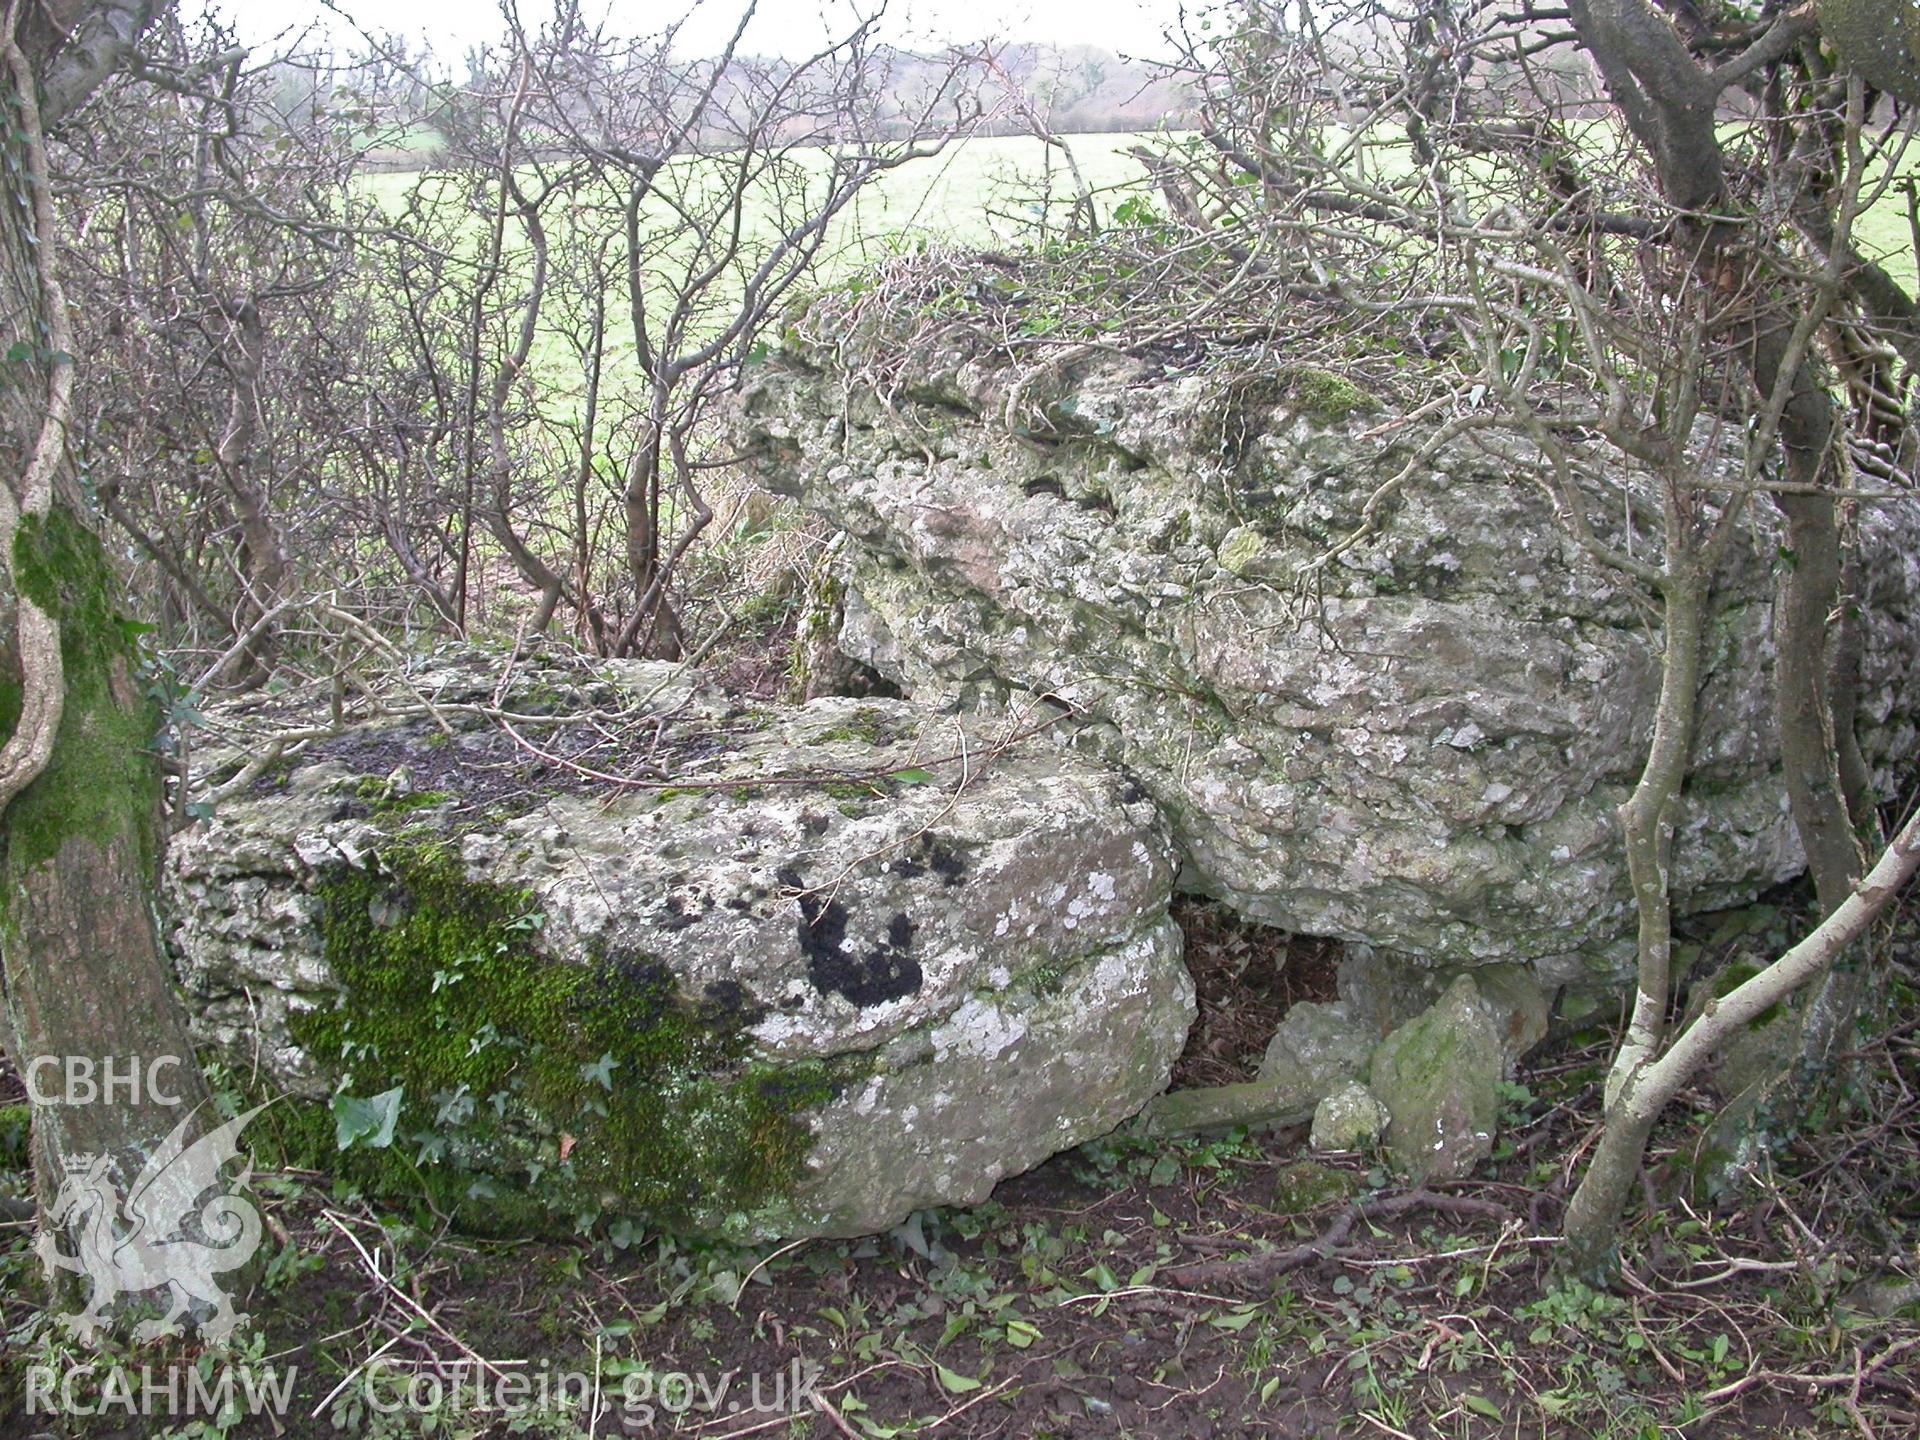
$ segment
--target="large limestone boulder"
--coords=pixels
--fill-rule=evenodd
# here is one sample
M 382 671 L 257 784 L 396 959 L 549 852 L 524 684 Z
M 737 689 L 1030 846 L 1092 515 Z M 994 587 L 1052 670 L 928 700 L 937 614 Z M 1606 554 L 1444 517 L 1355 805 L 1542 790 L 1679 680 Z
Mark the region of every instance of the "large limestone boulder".
M 483 1223 L 514 1225 L 618 1214 L 739 1237 L 857 1234 L 887 1227 L 921 1206 L 978 1202 L 1000 1178 L 1113 1128 L 1164 1087 L 1195 1008 L 1167 903 L 1175 872 L 1166 833 L 1146 796 L 1107 766 L 1061 753 L 1001 719 L 953 718 L 899 701 L 825 700 L 801 707 L 738 706 L 669 666 L 638 664 L 521 672 L 504 700 L 520 739 L 462 707 L 493 705 L 493 667 L 468 659 L 422 670 L 409 683 L 450 718 L 450 734 L 425 720 L 368 725 L 319 744 L 174 841 L 164 877 L 172 946 L 199 1036 L 223 1052 L 240 1084 L 297 1097 L 255 1124 L 261 1140 L 320 1152 L 321 1163 L 416 1188 L 414 1165 L 443 1200 Z M 392 1147 L 334 1155 L 333 1097 L 370 1102 L 400 1090 Z M 654 777 L 639 789 L 606 782 L 614 773 Z M 576 756 L 586 775 L 532 754 Z
M 1641 594 L 1574 544 L 1511 438 L 1496 452 L 1470 434 L 1443 445 L 1386 508 L 1378 536 L 1317 563 L 1360 524 L 1368 500 L 1441 423 L 1385 410 L 1336 376 L 1268 361 L 1230 373 L 1124 353 L 1120 345 L 1010 351 L 967 315 L 904 337 L 854 302 L 825 297 L 747 382 L 742 425 L 760 485 L 797 498 L 850 533 L 841 646 L 915 695 L 985 711 L 1020 696 L 1052 696 L 1075 716 L 1057 733 L 1125 762 L 1169 817 L 1190 884 L 1267 923 L 1406 953 L 1437 966 L 1532 961 L 1550 983 L 1618 978 L 1630 953 L 1631 908 L 1615 815 L 1643 761 L 1658 678 L 1658 623 Z M 1721 573 L 1693 775 L 1675 852 L 1674 884 L 1683 909 L 1735 904 L 1802 869 L 1786 802 L 1770 705 L 1777 542 L 1756 505 Z M 1875 763 L 1912 753 L 1919 541 L 1910 507 L 1862 507 L 1860 539 L 1870 583 L 1862 742 Z M 1659 552 L 1658 503 L 1612 452 L 1573 454 L 1586 518 L 1602 540 L 1641 555 Z M 958 280 L 922 313 L 965 310 L 969 288 Z

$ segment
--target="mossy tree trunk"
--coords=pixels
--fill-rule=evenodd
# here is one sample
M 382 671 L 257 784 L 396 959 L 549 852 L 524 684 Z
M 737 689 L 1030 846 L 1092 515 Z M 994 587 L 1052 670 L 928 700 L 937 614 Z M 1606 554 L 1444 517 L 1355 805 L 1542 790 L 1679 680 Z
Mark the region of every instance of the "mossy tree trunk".
M 206 1093 L 161 949 L 153 900 L 161 830 L 154 714 L 136 675 L 135 630 L 117 614 L 117 585 L 74 476 L 68 429 L 73 364 L 64 299 L 50 268 L 55 250 L 41 115 L 67 113 L 120 64 L 156 6 L 124 0 L 71 1 L 27 10 L 18 35 L 0 35 L 0 112 L 4 112 L 5 165 L 0 170 L 0 442 L 8 452 L 0 494 L 0 975 L 4 980 L 4 1039 L 14 1064 L 41 1095 L 80 1102 L 88 1091 L 65 1085 L 69 1057 L 90 1062 L 96 1086 L 109 1059 L 118 1078 L 140 1069 L 138 1096 L 125 1083 L 90 1102 L 34 1105 L 36 1177 L 44 1206 L 76 1157 L 110 1154 L 123 1184 Z M 162 1079 L 159 1097 L 148 1091 L 149 1074 Z
M 71 1104 L 35 1106 L 34 1135 L 41 1200 L 48 1200 L 70 1158 L 113 1151 L 132 1172 L 183 1117 L 181 1105 L 156 1103 L 146 1084 L 153 1062 L 167 1059 L 163 1091 L 189 1108 L 206 1097 L 159 941 L 154 905 L 161 794 L 152 746 L 156 720 L 136 681 L 128 628 L 112 608 L 115 583 L 98 539 L 68 505 L 57 501 L 44 518 L 26 518 L 13 545 L 12 566 L 18 591 L 56 619 L 59 629 L 65 700 L 47 764 L 0 815 L 0 953 L 12 1060 L 22 1075 L 42 1056 L 61 1062 L 36 1074 L 36 1090 L 63 1093 L 66 1057 L 86 1057 L 99 1080 L 109 1059 L 121 1076 L 136 1062 L 141 1076 L 137 1101 L 122 1090 L 109 1102 L 77 1087 Z M 9 648 L 0 662 L 16 677 L 18 657 Z

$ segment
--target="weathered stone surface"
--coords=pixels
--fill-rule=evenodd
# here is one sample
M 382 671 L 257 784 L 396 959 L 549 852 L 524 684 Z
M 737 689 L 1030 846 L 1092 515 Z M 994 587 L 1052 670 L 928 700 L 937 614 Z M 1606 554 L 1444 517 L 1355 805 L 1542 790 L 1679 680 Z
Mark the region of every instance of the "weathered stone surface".
M 797 620 L 793 651 L 789 664 L 790 690 L 800 698 L 809 700 L 823 696 L 898 696 L 898 689 L 870 666 L 847 654 L 838 643 L 844 620 L 845 583 L 840 572 L 848 538 L 842 533 L 831 537 L 811 566 Z
M 1319 1098 L 1362 1071 L 1380 1035 L 1352 1017 L 1344 1003 L 1304 1002 L 1293 1005 L 1282 1019 L 1264 1055 L 1257 1077 L 1263 1081 L 1290 1080 L 1296 1087 Z
M 1375 1143 L 1386 1130 L 1391 1118 L 1386 1106 L 1365 1086 L 1356 1081 L 1349 1081 L 1323 1098 L 1315 1109 L 1310 1130 L 1310 1143 L 1315 1149 L 1341 1152 L 1363 1150 Z
M 584 763 L 620 770 L 649 752 L 669 780 L 625 790 L 534 762 L 494 726 L 460 717 L 450 739 L 427 726 L 352 731 L 175 840 L 165 881 L 173 950 L 202 1036 L 262 1083 L 320 1102 L 341 1086 L 362 1097 L 405 1085 L 400 1143 L 494 1194 L 520 1194 L 562 1214 L 636 1211 L 679 1227 L 750 1236 L 864 1233 L 896 1223 L 916 1207 L 981 1200 L 999 1178 L 1113 1128 L 1163 1088 L 1193 1015 L 1193 993 L 1166 905 L 1175 873 L 1165 832 L 1146 797 L 1110 769 L 1010 733 L 1005 721 L 944 717 L 898 700 L 741 708 L 668 666 L 627 664 L 560 677 L 523 672 L 506 707 L 564 712 L 588 699 L 620 712 L 634 744 L 595 752 Z M 443 705 L 490 699 L 487 668 L 462 662 L 412 677 Z M 527 727 L 544 746 L 580 731 Z M 502 788 L 500 766 L 539 774 Z
M 836 332 L 834 315 L 816 306 L 811 336 L 750 375 L 742 422 L 760 484 L 798 499 L 850 533 L 841 646 L 917 695 L 985 710 L 1023 693 L 1055 695 L 1075 709 L 1077 742 L 1125 760 L 1169 816 L 1192 884 L 1271 924 L 1410 953 L 1438 966 L 1532 960 L 1555 982 L 1623 971 L 1632 914 L 1614 812 L 1641 766 L 1657 680 L 1657 634 L 1632 586 L 1578 550 L 1525 470 L 1525 446 L 1491 454 L 1469 435 L 1443 447 L 1389 507 L 1382 532 L 1318 571 L 1313 563 L 1359 524 L 1365 503 L 1439 423 L 1319 404 L 1276 369 L 1266 383 L 1197 373 L 1168 378 L 1157 363 L 1090 349 L 1023 370 L 964 321 L 905 345 L 885 332 Z M 1775 542 L 1757 505 L 1721 574 L 1689 802 L 1675 847 L 1675 887 L 1684 908 L 1726 906 L 1800 870 L 1803 860 L 1786 809 L 1770 707 Z M 1876 763 L 1912 751 L 1919 542 L 1909 517 L 1863 508 L 1868 644 L 1862 741 Z M 1609 544 L 1657 553 L 1657 505 L 1621 495 L 1618 457 L 1599 449 L 1573 458 L 1589 522 Z M 885 398 L 847 369 L 870 363 L 887 376 Z
M 1484 1002 L 1471 975 L 1459 975 L 1434 1005 L 1396 1030 L 1383 1041 L 1371 1057 L 1366 1083 L 1390 1116 L 1386 1139 L 1395 1161 L 1417 1181 L 1461 1178 L 1490 1153 L 1498 1118 L 1499 1088 L 1508 1064 L 1496 1018 L 1497 1007 Z
M 1505 1067 L 1511 1070 L 1515 1063 L 1545 1039 L 1550 1028 L 1551 1008 L 1548 997 L 1527 967 L 1514 965 L 1477 966 L 1470 974 L 1476 993 L 1492 1025 Z
M 1147 1135 L 1163 1136 L 1232 1128 L 1297 1123 L 1309 1118 L 1317 1099 L 1316 1092 L 1293 1076 L 1274 1080 L 1260 1080 L 1169 1091 L 1153 1100 L 1140 1115 L 1140 1130 Z

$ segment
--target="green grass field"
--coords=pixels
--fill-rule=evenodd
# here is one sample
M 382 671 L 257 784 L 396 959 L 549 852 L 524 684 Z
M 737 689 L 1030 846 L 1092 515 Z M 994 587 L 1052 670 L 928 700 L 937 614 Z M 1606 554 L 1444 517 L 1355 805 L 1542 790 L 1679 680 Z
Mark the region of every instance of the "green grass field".
M 870 182 L 837 219 L 805 284 L 831 284 L 903 248 L 926 243 L 1013 249 L 1061 235 L 1075 198 L 1074 182 L 1057 150 L 1025 136 L 976 138 L 951 145 L 933 156 L 913 161 Z M 1147 192 L 1144 169 L 1127 151 L 1138 145 L 1164 143 L 1168 137 L 1134 133 L 1068 136 L 1077 164 L 1104 220 L 1126 197 Z M 1903 189 L 1891 186 L 1855 227 L 1859 248 L 1911 289 L 1916 283 L 1915 247 Z M 650 257 L 644 270 L 656 314 L 675 295 L 691 254 L 686 226 L 669 205 L 651 206 Z M 579 392 L 577 365 L 556 327 L 556 303 L 544 321 L 531 366 L 547 396 L 542 407 L 553 418 L 565 418 Z M 398 171 L 368 175 L 361 184 L 389 215 L 398 215 L 416 189 L 428 197 L 462 182 L 452 174 Z M 1361 166 L 1376 182 L 1405 168 L 1404 136 L 1385 135 L 1368 146 Z M 596 197 L 589 194 L 549 207 L 545 223 L 557 257 L 567 245 L 570 227 Z M 771 193 L 751 197 L 746 218 L 749 256 L 754 254 L 753 237 L 771 235 L 776 211 Z M 630 375 L 632 348 L 620 322 L 609 333 L 609 381 L 617 386 Z M 688 160 L 664 178 L 667 185 L 697 198 L 705 160 Z M 716 323 L 723 320 L 737 290 L 737 282 L 715 286 L 707 301 Z M 455 248 L 479 247 L 487 227 L 470 211 Z M 819 151 L 798 155 L 800 173 L 825 166 Z M 524 236 L 511 224 L 506 245 L 517 258 L 524 254 Z M 624 314 L 625 295 L 608 296 L 610 315 Z M 1920 154 L 1903 165 L 1908 177 L 1920 172 Z
M 1011 245 L 1033 236 L 1042 204 L 1049 207 L 1054 224 L 1061 223 L 1074 197 L 1072 180 L 1057 152 L 1028 137 L 983 137 L 956 144 L 934 158 L 915 162 L 880 179 L 859 195 L 849 217 L 848 238 L 862 237 L 867 245 L 891 245 L 918 237 L 964 245 Z M 1119 133 L 1067 137 L 1084 179 L 1096 192 L 1102 214 L 1142 187 L 1144 174 L 1140 163 L 1125 152 L 1132 146 L 1154 143 L 1154 135 Z
M 1029 137 L 989 137 L 964 141 L 874 178 L 836 218 L 806 284 L 830 284 L 909 246 L 926 243 L 1015 248 L 1058 235 L 1077 196 L 1072 178 L 1056 151 Z M 1069 137 L 1077 164 L 1102 216 L 1144 186 L 1144 171 L 1125 150 L 1156 138 L 1136 132 Z M 566 280 L 557 274 L 529 367 L 547 395 L 541 407 L 553 419 L 567 419 L 585 392 L 576 359 L 559 328 Z M 685 225 L 666 202 L 648 206 L 645 276 L 656 316 L 670 305 L 687 271 L 693 246 Z M 430 204 L 455 200 L 464 181 L 451 172 L 391 171 L 366 175 L 360 184 L 388 216 L 399 217 L 416 194 Z M 618 210 L 612 196 L 588 193 L 552 204 L 542 215 L 557 269 L 587 206 L 603 207 L 591 226 L 608 231 Z M 625 325 L 624 281 L 617 280 L 609 296 L 608 383 L 616 386 L 630 378 L 633 350 Z M 776 232 L 776 202 L 770 193 L 751 196 L 746 215 L 748 265 L 758 259 L 758 245 Z M 489 227 L 470 209 L 459 223 L 454 249 L 478 258 Z M 707 300 L 713 323 L 723 323 L 738 293 L 738 278 L 713 286 Z M 693 160 L 663 178 L 664 186 L 698 202 L 700 180 Z M 516 220 L 507 227 L 506 248 L 515 270 L 525 266 L 526 239 Z M 802 172 L 824 166 L 824 156 L 812 151 L 799 157 Z
M 1073 179 L 1058 152 L 1029 137 L 981 137 L 952 144 L 932 156 L 916 159 L 869 182 L 837 219 L 824 252 L 827 277 L 922 241 L 971 246 L 1018 246 L 1043 237 L 1046 227 L 1064 224 L 1075 198 Z M 1103 216 L 1145 183 L 1142 166 L 1125 151 L 1158 138 L 1150 134 L 1124 133 L 1068 136 L 1075 160 Z M 431 197 L 456 181 L 448 175 L 398 170 L 364 176 L 360 185 L 391 216 L 397 216 L 416 189 Z M 757 195 L 750 203 L 749 230 L 770 230 L 774 208 L 770 197 Z M 653 207 L 659 224 L 674 223 L 665 205 Z M 557 242 L 563 238 L 549 217 L 549 236 Z M 802 166 L 815 166 L 815 156 L 802 156 Z
M 1889 189 L 1876 205 L 1855 222 L 1856 246 L 1865 258 L 1881 265 L 1913 295 L 1920 275 L 1916 265 L 1915 238 L 1907 213 L 1905 192 L 1897 186 Z M 1920 178 L 1920 157 L 1910 156 L 1905 164 L 1906 184 Z

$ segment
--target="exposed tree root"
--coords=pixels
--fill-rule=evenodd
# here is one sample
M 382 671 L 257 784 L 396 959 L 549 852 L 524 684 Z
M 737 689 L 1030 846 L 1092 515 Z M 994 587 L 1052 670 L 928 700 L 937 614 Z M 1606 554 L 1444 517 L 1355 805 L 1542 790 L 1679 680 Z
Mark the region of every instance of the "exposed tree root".
M 1484 1200 L 1421 1189 L 1350 1205 L 1318 1237 L 1287 1249 L 1180 1267 L 1164 1273 L 1173 1284 L 1191 1288 L 1258 1285 L 1328 1257 L 1349 1238 L 1357 1222 L 1396 1218 L 1423 1209 L 1456 1216 L 1506 1221 L 1513 1217 L 1504 1207 Z

